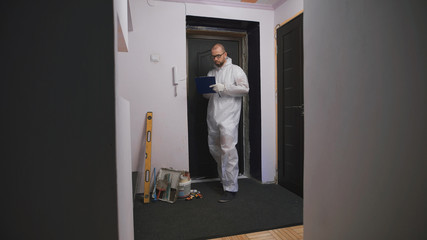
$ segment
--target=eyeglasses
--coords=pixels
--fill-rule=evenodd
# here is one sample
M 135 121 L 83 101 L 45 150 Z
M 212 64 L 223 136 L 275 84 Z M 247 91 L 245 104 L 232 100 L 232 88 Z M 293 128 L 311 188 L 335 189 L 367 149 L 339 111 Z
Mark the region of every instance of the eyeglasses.
M 219 58 L 226 52 L 221 53 L 223 54 L 213 55 L 211 57 L 213 60 L 217 58 Z

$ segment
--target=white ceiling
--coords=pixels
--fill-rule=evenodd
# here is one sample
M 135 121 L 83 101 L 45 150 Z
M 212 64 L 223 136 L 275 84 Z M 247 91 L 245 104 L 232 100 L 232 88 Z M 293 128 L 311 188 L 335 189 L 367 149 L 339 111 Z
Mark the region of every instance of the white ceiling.
M 187 3 L 191 3 L 208 4 L 213 5 L 232 6 L 237 7 L 252 8 L 263 9 L 272 10 L 283 4 L 286 0 L 157 0 L 159 1 L 180 2 Z

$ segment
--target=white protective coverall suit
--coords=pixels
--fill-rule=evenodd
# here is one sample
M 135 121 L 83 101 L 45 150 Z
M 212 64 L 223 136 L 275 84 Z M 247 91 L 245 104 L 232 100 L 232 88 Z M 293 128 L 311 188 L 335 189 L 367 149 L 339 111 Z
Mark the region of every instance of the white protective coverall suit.
M 209 71 L 208 76 L 215 76 L 216 82 L 224 84 L 225 88 L 222 92 L 218 93 L 210 94 L 207 110 L 208 140 L 209 149 L 211 154 L 217 163 L 219 176 L 222 182 L 224 191 L 234 192 L 238 192 L 238 185 L 237 181 L 239 169 L 238 166 L 238 154 L 235 146 L 238 140 L 238 128 L 241 110 L 242 96 L 246 95 L 249 91 L 249 85 L 246 74 L 239 66 L 232 64 L 232 59 L 227 57 L 226 61 L 222 67 L 215 66 L 215 69 Z

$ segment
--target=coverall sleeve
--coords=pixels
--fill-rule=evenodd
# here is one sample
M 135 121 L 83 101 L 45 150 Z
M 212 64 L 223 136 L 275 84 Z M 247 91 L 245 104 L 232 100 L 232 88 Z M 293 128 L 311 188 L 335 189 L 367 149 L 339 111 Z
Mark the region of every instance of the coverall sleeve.
M 249 85 L 247 77 L 245 73 L 241 68 L 237 66 L 233 66 L 233 71 L 232 69 L 231 77 L 234 81 L 230 83 L 225 85 L 225 88 L 224 93 L 230 96 L 233 96 L 238 97 L 246 95 L 249 91 Z

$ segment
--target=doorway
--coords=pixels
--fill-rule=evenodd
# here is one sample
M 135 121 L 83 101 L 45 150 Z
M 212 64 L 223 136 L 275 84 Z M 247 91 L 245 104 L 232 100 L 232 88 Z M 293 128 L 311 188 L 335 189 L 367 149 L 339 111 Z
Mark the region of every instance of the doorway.
M 304 113 L 303 90 L 303 15 L 302 13 L 284 25 L 277 29 L 277 81 L 278 113 L 278 183 L 282 186 L 302 197 L 303 197 L 303 176 L 304 154 Z
M 213 69 L 213 63 L 210 57 L 211 53 L 210 49 L 216 43 L 222 43 L 233 63 L 245 69 L 243 66 L 248 64 L 243 63 L 243 52 L 246 52 L 245 41 L 246 33 L 237 34 L 233 37 L 227 35 L 223 36 L 218 35 L 221 31 L 214 31 L 196 30 L 192 29 L 187 32 L 187 46 L 188 76 L 190 80 L 187 86 L 188 132 L 189 140 L 190 172 L 193 178 L 214 178 L 218 177 L 216 163 L 209 152 L 207 138 L 207 128 L 206 117 L 208 101 L 201 94 L 197 93 L 195 83 L 192 79 L 201 76 L 206 76 L 209 70 Z M 243 101 L 243 105 L 240 120 L 237 148 L 239 159 L 239 175 L 244 173 L 246 159 L 244 150 L 245 142 L 243 127 L 247 120 L 245 108 L 247 110 L 247 101 Z
M 260 158 L 261 154 L 260 129 L 259 58 L 259 23 L 243 21 L 187 16 L 187 56 L 188 62 L 187 101 L 189 148 L 189 165 L 192 178 L 217 178 L 217 170 L 216 163 L 209 153 L 207 142 L 206 110 L 208 101 L 198 94 L 194 85 L 194 77 L 199 76 L 204 76 L 214 67 L 210 57 L 210 50 L 213 45 L 218 42 L 223 44 L 234 64 L 239 65 L 247 73 L 250 89 L 248 96 L 244 98 L 239 127 L 239 139 L 236 147 L 239 155 L 239 173 L 261 180 Z M 249 54 L 253 54 L 254 58 L 248 59 Z M 251 49 L 251 45 L 257 46 Z

